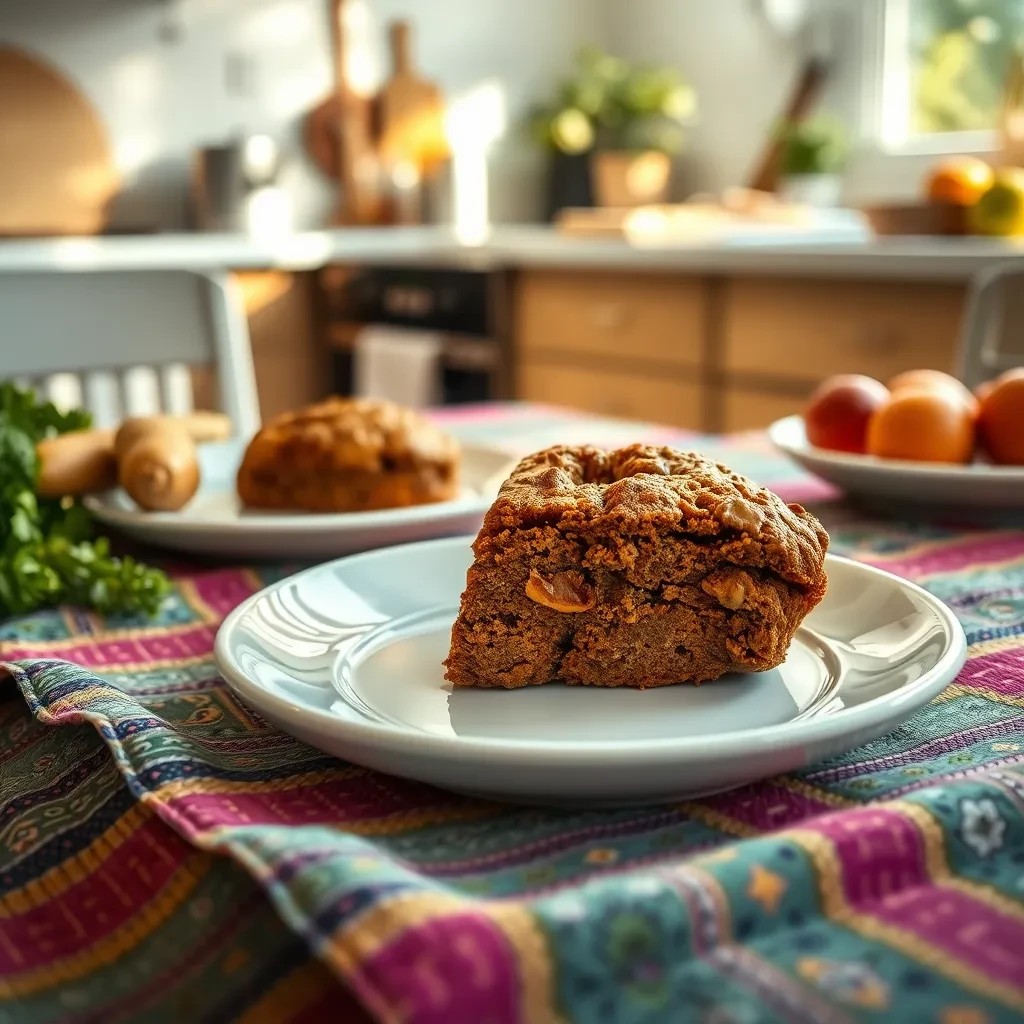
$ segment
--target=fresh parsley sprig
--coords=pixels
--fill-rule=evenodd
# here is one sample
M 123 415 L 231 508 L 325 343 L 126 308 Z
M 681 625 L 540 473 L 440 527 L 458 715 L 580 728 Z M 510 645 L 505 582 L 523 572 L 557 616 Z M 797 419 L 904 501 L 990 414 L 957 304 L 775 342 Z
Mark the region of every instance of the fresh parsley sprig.
M 91 426 L 89 413 L 79 410 L 61 412 L 52 403 L 37 401 L 34 392 L 0 382 L 0 618 L 62 603 L 86 606 L 103 613 L 156 613 L 170 586 L 165 575 L 128 557 L 112 557 L 107 539 L 93 539 L 93 520 L 84 506 L 73 500 L 40 499 L 35 492 L 40 467 L 35 445 L 45 438 Z

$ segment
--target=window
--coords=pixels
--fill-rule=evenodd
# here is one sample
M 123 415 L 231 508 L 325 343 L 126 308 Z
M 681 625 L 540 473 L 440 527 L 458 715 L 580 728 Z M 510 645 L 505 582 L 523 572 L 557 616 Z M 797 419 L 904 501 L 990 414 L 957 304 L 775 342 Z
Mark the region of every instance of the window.
M 887 147 L 943 149 L 982 147 L 998 124 L 1004 86 L 1011 61 L 1024 43 L 1024 0 L 885 0 L 881 103 L 881 136 Z

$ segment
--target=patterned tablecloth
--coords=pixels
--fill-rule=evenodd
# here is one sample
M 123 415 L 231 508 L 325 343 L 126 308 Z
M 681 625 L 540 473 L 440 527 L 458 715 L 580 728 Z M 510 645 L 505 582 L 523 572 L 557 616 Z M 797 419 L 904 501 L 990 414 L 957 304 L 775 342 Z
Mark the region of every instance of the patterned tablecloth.
M 0 657 L 12 678 L 0 687 L 0 1021 L 403 1021 L 484 1024 L 517 1021 L 647 1022 L 866 1021 L 990 1024 L 1024 1014 L 1024 531 L 904 522 L 861 515 L 774 455 L 760 436 L 719 440 L 690 440 L 822 515 L 837 550 L 915 580 L 951 605 L 967 631 L 971 658 L 955 684 L 892 735 L 807 770 L 706 799 L 639 809 L 575 812 L 505 806 L 463 798 L 333 760 L 269 728 L 233 697 L 215 671 L 210 651 L 219 620 L 243 597 L 295 567 L 176 565 L 176 590 L 156 622 L 111 621 L 66 608 L 0 624 Z M 515 406 L 444 414 L 462 435 L 520 452 L 558 441 L 683 440 L 678 433 Z

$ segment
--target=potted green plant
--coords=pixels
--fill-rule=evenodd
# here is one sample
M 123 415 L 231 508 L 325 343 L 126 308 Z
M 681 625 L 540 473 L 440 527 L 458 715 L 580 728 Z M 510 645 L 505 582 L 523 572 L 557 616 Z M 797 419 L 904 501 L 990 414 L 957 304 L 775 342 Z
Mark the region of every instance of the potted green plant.
M 674 69 L 631 64 L 601 51 L 589 47 L 578 54 L 571 75 L 560 84 L 553 100 L 535 109 L 530 120 L 537 141 L 554 155 L 555 165 L 573 160 L 578 172 L 588 173 L 593 196 L 600 206 L 634 206 L 665 200 L 669 183 L 672 156 L 682 147 L 685 120 L 695 111 L 695 93 Z
M 803 120 L 784 123 L 780 129 L 783 142 L 780 167 L 781 183 L 780 192 L 788 200 L 825 208 L 838 205 L 841 191 L 841 173 L 845 166 L 848 153 L 847 133 L 843 125 L 833 118 L 821 116 Z

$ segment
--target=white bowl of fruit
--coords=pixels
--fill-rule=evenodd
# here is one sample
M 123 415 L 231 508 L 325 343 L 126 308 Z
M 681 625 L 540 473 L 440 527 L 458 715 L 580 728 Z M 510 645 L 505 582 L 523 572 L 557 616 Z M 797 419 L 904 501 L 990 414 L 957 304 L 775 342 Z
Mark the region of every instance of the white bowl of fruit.
M 884 384 L 864 375 L 843 375 L 825 380 L 813 394 L 804 413 L 779 420 L 768 429 L 772 441 L 806 469 L 851 494 L 921 505 L 949 507 L 1024 508 L 1024 368 L 1017 368 L 981 386 L 973 393 L 955 378 L 935 370 L 916 370 L 901 374 Z

